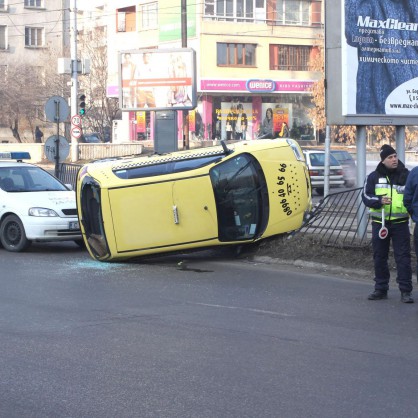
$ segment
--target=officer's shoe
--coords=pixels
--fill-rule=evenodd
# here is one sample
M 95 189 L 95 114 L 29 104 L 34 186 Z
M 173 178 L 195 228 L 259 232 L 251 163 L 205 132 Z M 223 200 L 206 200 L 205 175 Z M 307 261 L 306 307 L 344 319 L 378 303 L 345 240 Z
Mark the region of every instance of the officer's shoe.
M 378 300 L 387 299 L 387 291 L 385 290 L 376 290 L 368 296 L 368 300 Z
M 411 297 L 411 293 L 409 292 L 401 292 L 401 302 L 406 303 L 414 303 L 414 299 Z

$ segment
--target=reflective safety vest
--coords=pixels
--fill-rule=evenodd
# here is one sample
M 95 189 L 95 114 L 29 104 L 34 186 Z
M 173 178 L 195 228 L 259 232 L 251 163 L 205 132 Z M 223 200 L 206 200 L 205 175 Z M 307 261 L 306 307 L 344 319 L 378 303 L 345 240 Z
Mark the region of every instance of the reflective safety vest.
M 389 179 L 386 177 L 379 177 L 378 182 L 375 186 L 375 194 L 379 196 L 386 196 L 391 197 L 392 203 L 387 205 L 383 205 L 385 213 L 385 220 L 390 221 L 404 221 L 408 219 L 409 215 L 403 203 L 403 199 L 404 191 L 405 186 L 395 185 L 391 185 Z M 373 221 L 381 223 L 382 214 L 381 216 L 382 208 L 376 209 L 370 208 L 370 214 Z

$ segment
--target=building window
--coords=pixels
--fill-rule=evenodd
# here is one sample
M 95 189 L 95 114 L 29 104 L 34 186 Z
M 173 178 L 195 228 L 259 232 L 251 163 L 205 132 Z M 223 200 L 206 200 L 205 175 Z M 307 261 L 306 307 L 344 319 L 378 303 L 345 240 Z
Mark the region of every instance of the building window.
M 205 17 L 212 17 L 217 19 L 215 20 L 230 20 L 240 22 L 248 21 L 252 21 L 254 17 L 255 4 L 257 0 L 205 0 L 204 7 L 204 11 Z
M 301 25 L 305 26 L 310 24 L 310 9 L 311 1 L 303 0 L 277 0 L 276 5 L 276 13 L 275 20 L 277 24 L 288 25 Z
M 255 56 L 256 44 L 224 43 L 217 43 L 217 66 L 242 67 L 255 66 Z
M 46 84 L 46 80 L 45 67 L 41 66 L 31 66 L 31 72 L 34 85 L 41 86 L 45 86 Z
M 7 9 L 7 0 L 0 0 L 0 11 L 6 11 Z
M 260 22 L 264 21 L 271 25 L 302 25 L 304 26 L 321 24 L 321 6 L 322 0 L 204 0 L 204 19 L 209 20 L 219 20 L 239 22 L 254 21 Z
M 24 4 L 26 8 L 27 7 L 42 8 L 43 6 L 43 0 L 25 0 Z
M 7 79 L 7 65 L 0 65 L 0 83 L 5 83 Z
M 7 26 L 3 25 L 1 25 L 0 28 L 0 48 L 1 50 L 5 50 L 8 49 L 7 34 Z
M 141 6 L 141 21 L 142 29 L 149 29 L 158 28 L 158 5 L 157 1 L 152 3 L 148 3 Z
M 279 45 L 270 45 L 270 70 L 295 71 L 309 71 L 309 62 L 314 49 L 314 47 L 310 46 Z
M 312 2 L 311 7 L 311 23 L 313 26 L 317 26 L 321 25 L 322 21 L 322 9 L 321 0 L 317 0 Z
M 25 46 L 30 47 L 40 47 L 44 45 L 43 38 L 43 28 L 39 28 L 27 27 L 25 29 Z
M 117 9 L 117 32 L 131 32 L 136 31 L 136 11 L 135 6 Z

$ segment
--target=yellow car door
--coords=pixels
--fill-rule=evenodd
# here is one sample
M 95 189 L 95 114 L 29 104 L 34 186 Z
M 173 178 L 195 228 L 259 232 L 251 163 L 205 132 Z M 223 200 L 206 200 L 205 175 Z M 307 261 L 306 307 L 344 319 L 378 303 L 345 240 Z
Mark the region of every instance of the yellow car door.
M 210 240 L 217 237 L 217 227 L 215 203 L 209 177 L 205 176 L 150 184 L 139 185 L 126 188 L 109 189 L 109 195 L 115 239 L 118 252 L 128 252 L 137 250 L 177 245 L 198 241 Z
M 175 235 L 175 240 L 179 242 L 200 242 L 214 239 L 218 237 L 217 216 L 213 190 L 209 176 L 203 176 L 174 181 L 173 187 L 173 210 L 176 214 L 178 223 L 171 229 Z

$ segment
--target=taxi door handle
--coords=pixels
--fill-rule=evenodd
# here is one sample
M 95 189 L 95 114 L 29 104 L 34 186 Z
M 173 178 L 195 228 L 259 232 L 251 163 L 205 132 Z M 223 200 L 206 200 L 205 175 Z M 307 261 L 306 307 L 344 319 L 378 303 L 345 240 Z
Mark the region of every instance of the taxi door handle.
M 174 223 L 177 224 L 179 224 L 179 219 L 177 206 L 175 205 L 174 204 L 173 209 Z

